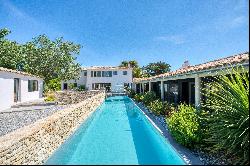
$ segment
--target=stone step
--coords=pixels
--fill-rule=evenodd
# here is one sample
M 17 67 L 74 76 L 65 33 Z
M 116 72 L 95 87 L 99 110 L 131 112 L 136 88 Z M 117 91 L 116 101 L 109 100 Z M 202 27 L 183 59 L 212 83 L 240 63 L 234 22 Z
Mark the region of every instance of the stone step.
M 23 107 L 36 106 L 43 106 L 56 105 L 56 102 L 52 101 L 54 102 L 35 102 L 23 103 L 17 104 L 12 106 L 11 108 L 19 108 Z

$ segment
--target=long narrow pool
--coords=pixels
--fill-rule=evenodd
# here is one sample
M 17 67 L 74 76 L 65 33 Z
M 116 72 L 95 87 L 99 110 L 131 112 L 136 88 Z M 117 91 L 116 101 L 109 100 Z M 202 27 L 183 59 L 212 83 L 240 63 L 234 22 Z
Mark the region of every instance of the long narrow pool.
M 141 111 L 133 102 L 130 98 L 124 96 L 108 97 L 103 104 L 78 128 L 74 134 L 65 141 L 44 164 L 113 164 L 171 164 L 184 165 L 185 163 L 178 153 L 173 148 L 168 142 L 154 127 Z

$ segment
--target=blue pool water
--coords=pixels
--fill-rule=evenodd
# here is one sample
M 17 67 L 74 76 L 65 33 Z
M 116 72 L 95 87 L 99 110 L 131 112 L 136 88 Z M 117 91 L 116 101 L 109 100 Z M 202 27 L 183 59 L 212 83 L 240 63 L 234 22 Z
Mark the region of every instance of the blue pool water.
M 103 104 L 84 122 L 70 138 L 65 141 L 46 162 L 45 164 L 176 164 L 180 165 L 185 164 L 179 155 L 167 141 L 153 126 L 145 116 L 133 102 L 130 98 L 124 96 L 108 97 Z

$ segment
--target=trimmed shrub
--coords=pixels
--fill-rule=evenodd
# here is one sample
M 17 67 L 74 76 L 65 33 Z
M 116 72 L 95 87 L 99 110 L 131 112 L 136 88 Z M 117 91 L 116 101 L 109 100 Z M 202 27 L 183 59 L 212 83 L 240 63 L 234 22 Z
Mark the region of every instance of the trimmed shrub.
M 85 89 L 85 85 L 79 85 L 77 88 L 78 91 L 84 91 Z
M 152 92 L 147 92 L 143 95 L 142 102 L 147 106 L 153 101 L 157 99 L 156 94 L 155 93 L 151 91 Z
M 164 107 L 163 102 L 160 101 L 160 100 L 156 100 L 151 102 L 150 103 L 148 107 L 155 115 L 160 116 L 158 115 L 163 115 L 164 113 Z
M 135 94 L 134 98 L 137 102 L 141 102 L 143 98 L 143 95 L 141 94 Z
M 46 96 L 45 99 L 46 102 L 51 101 L 56 101 L 56 98 L 54 93 L 50 91 L 46 93 L 45 96 Z
M 133 89 L 129 88 L 126 88 L 126 91 L 129 97 L 134 98 L 134 97 L 136 94 L 136 93 Z
M 207 141 L 213 144 L 211 150 L 220 150 L 225 152 L 223 157 L 228 157 L 232 158 L 233 163 L 231 164 L 249 165 L 249 72 L 244 70 L 243 66 L 242 68 L 234 68 L 230 71 L 228 75 L 223 75 L 215 78 L 215 82 L 207 83 L 207 87 L 204 91 L 204 95 L 208 98 L 203 105 L 208 114 L 206 117 L 208 122 L 208 133 L 209 133 Z
M 170 104 L 169 102 L 165 101 L 164 103 L 163 101 L 164 109 L 164 116 L 165 114 L 168 118 L 172 113 L 176 112 L 176 106 L 175 108 L 174 104 Z
M 200 142 L 200 138 L 199 133 L 200 130 L 199 121 L 198 115 L 196 113 L 196 109 L 190 105 L 180 104 L 178 107 L 178 111 L 173 113 L 170 117 L 166 118 L 166 121 L 168 125 L 170 132 L 177 142 L 187 147 L 193 147 L 194 144 Z
M 69 89 L 72 90 L 77 90 L 78 88 L 76 83 L 69 83 Z

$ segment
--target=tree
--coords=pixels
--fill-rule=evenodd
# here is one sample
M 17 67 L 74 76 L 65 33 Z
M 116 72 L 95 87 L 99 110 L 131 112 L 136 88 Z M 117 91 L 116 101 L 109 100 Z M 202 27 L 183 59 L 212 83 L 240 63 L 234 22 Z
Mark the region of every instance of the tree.
M 120 65 L 120 67 L 128 67 L 128 61 L 122 61 Z
M 4 29 L 0 29 L 0 40 L 4 39 L 4 37 L 8 35 L 10 32 L 11 31 L 6 28 L 2 28 Z
M 138 68 L 133 68 L 133 77 L 136 78 L 140 78 L 144 75 L 142 75 L 142 71 L 141 68 L 137 67 Z
M 138 68 L 139 66 L 138 67 L 138 62 L 135 60 L 131 60 L 127 63 L 129 63 L 130 67 L 134 68 Z
M 14 41 L 9 41 L 9 40 L 5 38 L 10 32 L 9 30 L 5 28 L 0 30 L 0 67 L 3 67 L 11 69 L 17 69 L 21 61 L 23 61 L 22 52 L 22 46 L 16 42 Z
M 135 60 L 132 60 L 128 61 L 122 61 L 120 65 L 118 66 L 123 67 L 129 67 L 129 66 L 133 68 L 133 72 L 132 70 L 133 74 L 133 77 L 138 78 L 140 78 L 142 76 L 142 72 L 141 68 L 139 68 L 138 62 Z
M 58 78 L 59 80 L 63 80 L 76 79 L 79 75 L 80 69 L 81 71 L 80 64 L 76 62 L 76 55 L 78 55 L 80 51 L 81 46 L 68 41 L 64 41 L 63 38 L 58 38 L 54 40 L 50 40 L 47 36 L 41 35 L 24 44 L 19 44 L 14 41 L 10 41 L 4 37 L 11 32 L 7 29 L 0 29 L 0 66 L 12 69 L 18 69 L 36 75 L 43 77 L 46 83 L 47 82 L 52 79 Z
M 118 66 L 123 67 L 129 67 L 129 66 L 133 68 L 138 68 L 139 66 L 137 61 L 135 60 L 132 60 L 128 61 L 122 61 L 120 65 Z
M 144 77 L 145 76 L 153 76 L 168 72 L 170 71 L 170 68 L 171 66 L 165 62 L 162 62 L 161 61 L 154 63 L 150 63 L 146 66 L 142 68 L 143 70 Z
M 34 74 L 39 75 L 44 77 L 46 81 L 51 79 L 58 78 L 61 80 L 65 80 L 74 79 L 78 77 L 81 69 L 79 64 L 76 61 L 76 55 L 79 54 L 80 48 L 82 46 L 72 43 L 74 42 L 63 41 L 63 38 L 58 38 L 54 41 L 50 40 L 46 35 L 40 35 L 24 45 L 26 51 L 24 55 L 26 62 L 24 69 L 28 72 Z

